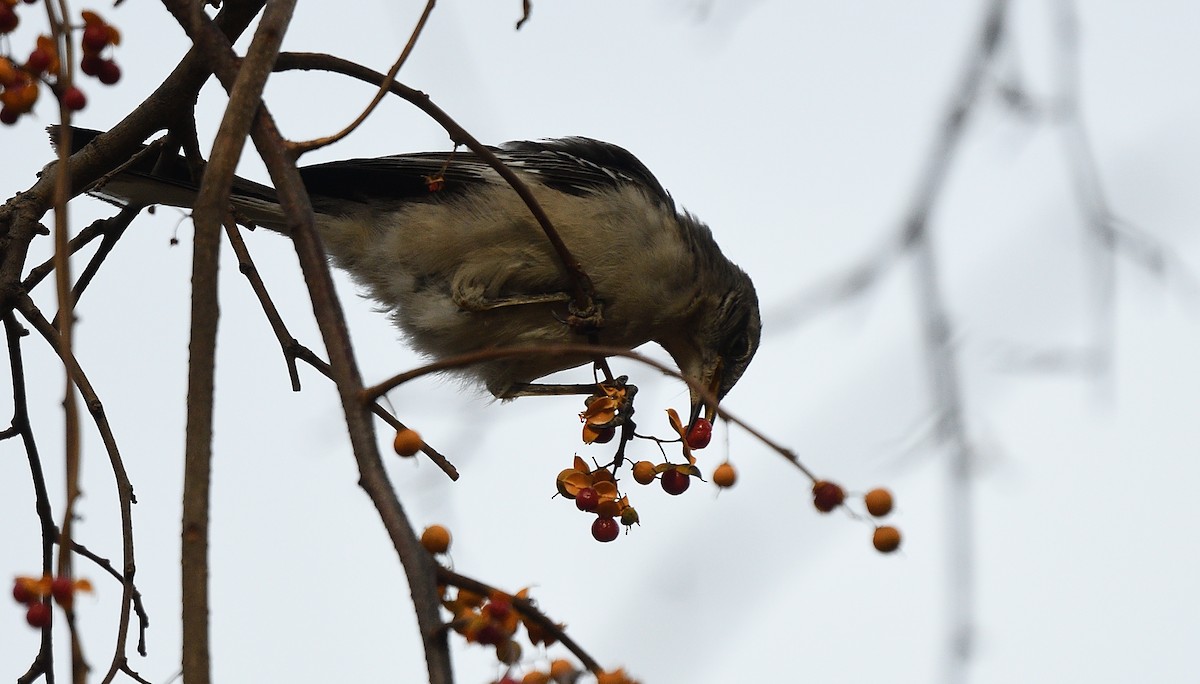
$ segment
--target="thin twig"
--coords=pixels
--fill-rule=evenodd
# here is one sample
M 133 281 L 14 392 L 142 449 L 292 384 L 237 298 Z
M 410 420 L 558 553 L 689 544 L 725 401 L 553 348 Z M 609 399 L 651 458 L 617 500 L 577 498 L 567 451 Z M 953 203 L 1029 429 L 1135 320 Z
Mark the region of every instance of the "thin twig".
M 293 391 L 300 391 L 300 383 L 296 360 L 304 361 L 327 378 L 333 378 L 329 364 L 292 336 L 269 295 L 236 224 L 227 221 L 225 225 L 227 237 L 238 259 L 241 273 L 247 278 L 282 349 L 291 379 Z M 453 480 L 459 479 L 459 472 L 447 458 L 427 443 L 423 443 L 421 450 L 428 458 Z M 376 401 L 371 408 L 374 413 L 396 430 L 404 429 L 404 425 Z
M 466 576 L 439 565 L 437 570 L 439 582 L 467 590 L 480 596 L 488 596 L 496 592 L 507 595 L 514 609 L 554 638 L 578 658 L 585 668 L 594 673 L 599 673 L 603 669 L 598 662 L 567 634 L 563 626 L 555 622 L 538 608 L 533 600 L 509 594 L 478 580 Z
M 287 144 L 292 154 L 296 160 L 303 154 L 335 143 L 346 137 L 360 126 L 375 109 L 387 93 L 399 71 L 410 55 L 435 5 L 436 0 L 427 0 L 426 6 L 412 32 L 408 41 L 398 58 L 389 70 L 371 101 L 352 123 L 336 134 L 303 142 L 293 142 Z
M 729 422 L 739 426 L 752 436 L 785 458 L 813 482 L 820 479 L 803 464 L 796 453 L 770 438 L 723 407 L 718 405 L 718 399 L 709 388 L 665 364 L 625 348 L 580 343 L 574 344 L 533 345 L 492 348 L 444 358 L 394 376 L 380 383 L 364 389 L 361 396 L 362 401 L 369 402 L 409 381 L 434 373 L 499 359 L 539 356 L 571 356 L 583 353 L 593 353 L 630 359 L 656 369 L 666 375 L 683 381 L 710 406 L 717 406 L 717 414 Z

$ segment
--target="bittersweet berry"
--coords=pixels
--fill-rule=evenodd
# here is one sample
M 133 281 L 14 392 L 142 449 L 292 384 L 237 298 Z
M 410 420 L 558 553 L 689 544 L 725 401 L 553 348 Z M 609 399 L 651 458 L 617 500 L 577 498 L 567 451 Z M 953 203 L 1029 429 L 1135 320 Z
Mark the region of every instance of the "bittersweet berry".
M 589 487 L 585 487 L 577 492 L 575 500 L 576 505 L 579 510 L 587 512 L 594 512 L 598 507 L 600 503 L 600 496 L 596 489 Z
M 62 102 L 65 107 L 72 111 L 78 111 L 86 107 L 87 99 L 84 93 L 78 87 L 72 86 L 62 93 Z
M 823 480 L 815 482 L 812 489 L 814 505 L 820 512 L 827 513 L 833 510 L 839 506 L 844 502 L 845 494 L 843 489 L 835 483 Z
M 890 553 L 895 551 L 899 548 L 901 541 L 901 535 L 897 528 L 890 526 L 881 526 L 875 529 L 873 537 L 873 544 L 876 549 L 882 553 Z
M 31 626 L 37 628 L 42 628 L 48 626 L 51 622 L 51 618 L 52 612 L 50 606 L 44 603 L 38 601 L 30 604 L 27 610 L 26 617 L 27 623 Z
M 872 516 L 879 517 L 885 516 L 890 513 L 893 507 L 893 497 L 887 489 L 877 488 L 868 492 L 864 497 L 864 502 L 868 511 Z
M 656 473 L 654 464 L 648 461 L 638 461 L 632 468 L 633 479 L 640 484 L 646 485 L 654 481 Z
M 703 449 L 710 443 L 712 435 L 712 424 L 705 418 L 699 416 L 688 431 L 686 440 L 688 445 L 691 449 Z
M 118 82 L 121 76 L 121 71 L 118 65 L 112 60 L 102 60 L 99 66 L 97 77 L 100 82 L 106 85 L 112 85 Z
M 663 472 L 661 475 L 660 482 L 663 490 L 672 495 L 680 495 L 689 488 L 691 479 L 689 475 L 677 469 L 672 468 Z
M 394 438 L 393 447 L 395 452 L 402 457 L 412 457 L 420 451 L 424 443 L 419 434 L 415 431 L 408 428 L 403 428 L 398 430 Z
M 597 541 L 604 542 L 610 542 L 616 539 L 619 535 L 619 526 L 615 519 L 610 517 L 599 517 L 593 522 L 591 530 L 593 536 Z
M 446 553 L 451 543 L 451 536 L 449 530 L 445 527 L 441 525 L 431 525 L 424 530 L 421 536 L 420 541 L 423 547 L 432 554 L 439 554 Z
M 724 462 L 717 467 L 713 472 L 712 476 L 714 484 L 721 488 L 727 488 L 732 487 L 736 482 L 737 472 L 730 462 Z

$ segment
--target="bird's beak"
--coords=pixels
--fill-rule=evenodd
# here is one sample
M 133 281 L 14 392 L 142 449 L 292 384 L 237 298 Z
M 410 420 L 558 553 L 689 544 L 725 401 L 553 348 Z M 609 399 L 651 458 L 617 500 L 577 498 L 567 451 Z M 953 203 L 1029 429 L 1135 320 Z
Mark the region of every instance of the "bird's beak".
M 693 388 L 690 388 L 691 402 L 691 407 L 688 424 L 689 430 L 701 415 L 711 423 L 717 415 L 717 400 L 723 366 L 722 360 L 718 359 L 712 367 L 705 369 L 700 380 L 707 390 L 712 400 L 708 400 Z

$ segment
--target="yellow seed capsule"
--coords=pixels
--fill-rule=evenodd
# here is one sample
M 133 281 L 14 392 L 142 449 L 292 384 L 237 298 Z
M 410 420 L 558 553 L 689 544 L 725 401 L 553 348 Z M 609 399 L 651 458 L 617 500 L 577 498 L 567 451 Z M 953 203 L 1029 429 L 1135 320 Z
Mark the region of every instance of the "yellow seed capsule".
M 423 547 L 432 554 L 441 554 L 447 551 L 451 542 L 451 537 L 448 529 L 441 525 L 433 525 L 426 528 L 422 534 L 420 540 Z
M 731 487 L 736 483 L 737 477 L 737 473 L 734 467 L 728 462 L 724 462 L 715 469 L 712 474 L 713 481 L 718 487 L 725 488 Z
M 654 464 L 648 461 L 640 461 L 634 464 L 632 471 L 634 480 L 640 484 L 645 485 L 654 481 L 656 473 Z
M 419 452 L 425 443 L 417 432 L 408 428 L 404 428 L 397 431 L 393 444 L 395 452 L 402 457 L 409 457 L 413 456 Z
M 901 535 L 897 528 L 890 526 L 881 526 L 875 529 L 873 540 L 873 544 L 876 549 L 882 553 L 890 553 L 895 551 L 899 548 L 901 541 Z

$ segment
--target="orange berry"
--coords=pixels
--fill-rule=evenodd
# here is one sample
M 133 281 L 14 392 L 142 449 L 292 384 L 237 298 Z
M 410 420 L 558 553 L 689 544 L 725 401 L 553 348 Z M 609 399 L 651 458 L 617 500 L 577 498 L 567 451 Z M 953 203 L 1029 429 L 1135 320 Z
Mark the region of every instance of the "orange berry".
M 398 430 L 394 439 L 393 446 L 396 453 L 403 457 L 412 457 L 420 451 L 424 443 L 420 436 L 416 431 L 406 428 Z
M 881 488 L 877 488 L 868 492 L 864 497 L 864 502 L 869 513 L 873 516 L 879 517 L 884 516 L 891 512 L 894 504 L 892 494 L 887 489 Z
M 876 528 L 873 538 L 873 544 L 876 549 L 882 553 L 890 553 L 895 551 L 899 548 L 901 541 L 901 534 L 897 528 L 890 526 L 881 526 Z
M 646 485 L 654 481 L 656 475 L 655 466 L 652 462 L 642 460 L 634 464 L 632 471 L 634 480 L 640 484 Z
M 724 462 L 717 467 L 713 472 L 712 476 L 714 484 L 722 488 L 727 488 L 731 487 L 736 483 L 737 475 L 736 469 L 728 462 Z
M 845 497 L 844 491 L 840 486 L 835 483 L 821 480 L 814 483 L 812 490 L 813 494 L 814 505 L 821 513 L 828 513 L 842 504 Z
M 426 528 L 422 534 L 420 540 L 423 547 L 432 554 L 439 554 L 446 553 L 451 543 L 451 536 L 449 530 L 445 527 L 441 525 L 433 525 Z
M 572 681 L 573 677 L 578 671 L 573 663 L 565 659 L 560 658 L 552 661 L 550 669 L 550 675 L 557 682 L 567 682 Z

